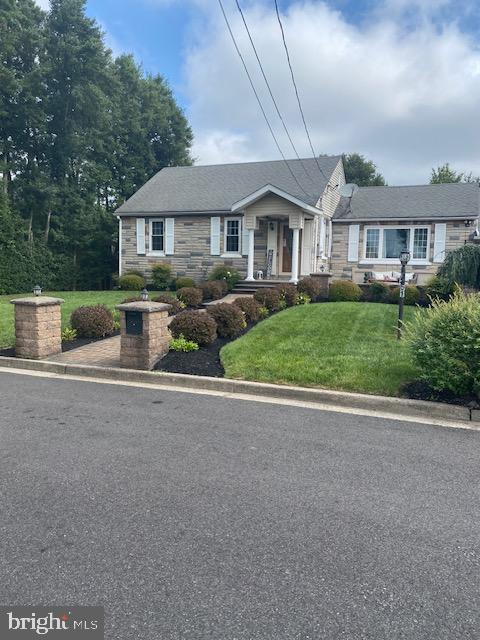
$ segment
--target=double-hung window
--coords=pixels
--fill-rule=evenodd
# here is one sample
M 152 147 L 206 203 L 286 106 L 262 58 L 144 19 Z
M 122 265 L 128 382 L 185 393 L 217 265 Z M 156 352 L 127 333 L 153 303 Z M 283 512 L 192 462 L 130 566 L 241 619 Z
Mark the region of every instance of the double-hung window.
M 225 220 L 224 233 L 225 253 L 234 254 L 239 254 L 241 250 L 241 218 L 226 218 Z
M 164 251 L 164 220 L 151 220 L 150 239 L 150 251 L 154 252 L 163 253 Z
M 410 251 L 412 260 L 420 260 L 424 261 L 428 259 L 429 235 L 429 227 L 372 227 L 365 230 L 364 249 L 364 256 L 365 260 L 393 262 L 397 261 L 402 250 L 406 249 Z

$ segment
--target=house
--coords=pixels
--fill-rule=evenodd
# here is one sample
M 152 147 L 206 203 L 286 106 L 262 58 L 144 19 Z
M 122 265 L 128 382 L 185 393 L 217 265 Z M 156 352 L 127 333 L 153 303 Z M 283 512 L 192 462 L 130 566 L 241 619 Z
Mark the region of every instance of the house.
M 164 168 L 115 211 L 119 221 L 120 272 L 141 271 L 149 278 L 152 266 L 159 262 L 170 262 L 173 274 L 190 276 L 196 280 L 205 279 L 215 266 L 221 264 L 236 269 L 250 282 L 260 275 L 267 279 L 286 279 L 296 282 L 300 277 L 321 272 L 331 272 L 334 278 L 347 278 L 363 283 L 366 273 L 395 272 L 399 267 L 398 253 L 406 245 L 411 251 L 410 272 L 415 271 L 420 284 L 436 271 L 448 251 L 469 241 L 477 232 L 480 190 L 478 184 L 449 184 L 406 187 L 369 187 L 357 189 L 351 197 L 341 196 L 345 179 L 342 156 L 321 156 L 310 159 Z

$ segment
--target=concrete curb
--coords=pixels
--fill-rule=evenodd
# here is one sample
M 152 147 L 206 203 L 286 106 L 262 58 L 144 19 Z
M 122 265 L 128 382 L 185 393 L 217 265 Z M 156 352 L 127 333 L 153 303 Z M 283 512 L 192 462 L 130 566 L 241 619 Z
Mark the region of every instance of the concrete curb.
M 263 383 L 229 379 L 198 376 L 157 371 L 145 371 L 43 361 L 0 356 L 0 367 L 39 371 L 71 376 L 100 378 L 105 380 L 157 384 L 187 389 L 215 391 L 231 394 L 244 394 L 255 396 L 276 398 L 355 409 L 393 414 L 413 418 L 470 422 L 476 418 L 468 407 L 440 403 L 329 390 Z

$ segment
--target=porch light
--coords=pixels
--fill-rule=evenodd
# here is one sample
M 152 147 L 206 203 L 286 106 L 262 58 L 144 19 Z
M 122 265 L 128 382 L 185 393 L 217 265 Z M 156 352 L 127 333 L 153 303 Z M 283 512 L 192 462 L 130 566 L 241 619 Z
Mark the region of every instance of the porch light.
M 409 263 L 410 259 L 411 256 L 410 253 L 407 249 L 402 249 L 399 256 L 399 259 L 403 268 L 404 267 Z
M 148 301 L 149 299 L 149 294 L 147 289 L 145 288 L 141 291 L 141 295 L 142 301 Z
M 42 294 L 42 290 L 40 286 L 38 285 L 36 285 L 33 290 L 34 295 L 36 296 L 40 296 Z

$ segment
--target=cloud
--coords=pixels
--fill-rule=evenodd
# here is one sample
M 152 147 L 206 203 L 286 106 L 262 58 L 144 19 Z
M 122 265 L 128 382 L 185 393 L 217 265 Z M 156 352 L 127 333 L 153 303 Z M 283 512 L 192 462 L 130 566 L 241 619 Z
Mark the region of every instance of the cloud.
M 36 0 L 36 2 L 41 9 L 48 11 L 50 8 L 50 0 Z
M 351 24 L 342 14 L 325 3 L 309 1 L 291 4 L 283 18 L 288 43 L 315 149 L 321 153 L 362 152 L 375 161 L 390 183 L 415 183 L 427 181 L 432 167 L 448 160 L 456 169 L 480 174 L 480 137 L 475 126 L 480 98 L 480 53 L 468 35 L 454 22 L 438 24 L 438 9 L 450 9 L 450 0 L 385 0 L 362 24 Z M 196 136 L 194 154 L 200 163 L 277 158 L 278 153 L 267 129 L 219 12 L 209 3 L 201 24 L 191 35 L 192 44 L 185 57 L 185 89 L 189 104 L 188 113 Z M 309 149 L 298 111 L 272 5 L 257 0 L 245 5 L 245 14 L 271 84 L 300 153 L 309 156 Z M 225 4 L 235 33 L 287 157 L 293 155 L 270 102 L 233 0 L 226 0 Z M 421 18 L 412 26 L 412 11 L 421 11 Z

